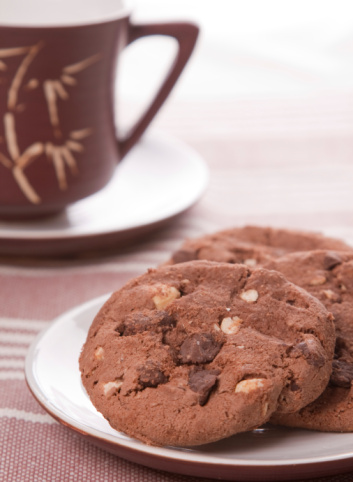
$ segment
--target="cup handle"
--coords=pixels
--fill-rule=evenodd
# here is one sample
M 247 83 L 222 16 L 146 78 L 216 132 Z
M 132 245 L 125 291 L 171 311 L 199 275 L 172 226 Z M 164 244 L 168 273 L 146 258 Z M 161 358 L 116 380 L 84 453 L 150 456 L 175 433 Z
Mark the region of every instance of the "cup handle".
M 139 25 L 129 24 L 128 40 L 127 45 L 140 38 L 145 36 L 156 35 L 163 35 L 172 37 L 176 39 L 178 43 L 178 50 L 173 65 L 151 103 L 141 117 L 130 130 L 128 134 L 122 139 L 117 139 L 119 154 L 121 160 L 140 138 L 168 96 L 184 68 L 194 48 L 199 31 L 199 28 L 195 24 L 183 22 L 184 23 L 175 23 L 143 24 Z

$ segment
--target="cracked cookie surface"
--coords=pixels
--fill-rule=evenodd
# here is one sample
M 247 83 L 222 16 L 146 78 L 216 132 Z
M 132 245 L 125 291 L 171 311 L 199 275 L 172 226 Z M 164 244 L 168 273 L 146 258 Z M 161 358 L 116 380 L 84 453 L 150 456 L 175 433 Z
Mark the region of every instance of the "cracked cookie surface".
M 252 269 L 245 266 L 203 261 L 193 261 L 187 263 L 161 267 L 132 280 L 110 297 L 93 321 L 80 357 L 80 367 L 83 384 L 92 402 L 114 428 L 150 444 L 183 446 L 202 444 L 218 440 L 239 432 L 250 430 L 264 424 L 275 411 L 286 413 L 298 410 L 312 401 L 322 392 L 330 377 L 334 343 L 333 318 L 315 298 L 286 280 L 281 274 L 263 269 Z

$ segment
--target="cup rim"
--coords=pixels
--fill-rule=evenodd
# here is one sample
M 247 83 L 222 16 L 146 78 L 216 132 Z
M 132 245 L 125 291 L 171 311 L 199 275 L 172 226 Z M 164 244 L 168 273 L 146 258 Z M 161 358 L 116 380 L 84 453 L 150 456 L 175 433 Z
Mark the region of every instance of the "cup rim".
M 132 12 L 133 0 L 124 0 L 124 5 L 116 10 L 108 14 L 104 14 L 95 18 L 84 20 L 61 21 L 55 22 L 56 21 L 33 23 L 20 22 L 16 23 L 11 21 L 5 22 L 0 17 L 0 29 L 4 28 L 33 29 L 70 28 L 90 26 L 113 22 L 130 16 Z

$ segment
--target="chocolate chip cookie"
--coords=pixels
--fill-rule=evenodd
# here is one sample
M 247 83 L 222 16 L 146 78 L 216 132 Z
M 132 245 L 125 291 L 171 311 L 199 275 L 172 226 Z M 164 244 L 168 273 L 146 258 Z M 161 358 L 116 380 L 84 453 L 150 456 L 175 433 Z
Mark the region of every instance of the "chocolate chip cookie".
M 202 444 L 218 440 L 239 432 L 250 430 L 265 423 L 275 411 L 285 413 L 298 410 L 318 397 L 327 385 L 330 376 L 334 346 L 334 329 L 331 315 L 317 299 L 288 281 L 279 273 L 262 269 L 252 269 L 246 266 L 204 261 L 194 261 L 151 270 L 128 283 L 108 300 L 97 315 L 91 327 L 79 361 L 83 384 L 92 402 L 114 428 L 149 444 L 182 446 Z
M 306 253 L 293 253 L 273 261 L 266 266 L 270 269 L 276 269 L 282 273 L 291 281 L 304 288 L 321 301 L 334 316 L 336 331 L 336 343 L 332 374 L 328 386 L 324 392 L 317 400 L 298 412 L 289 415 L 277 414 L 271 421 L 284 425 L 326 431 L 338 431 L 347 432 L 353 431 L 353 279 L 353 253 L 322 251 L 315 251 Z
M 317 233 L 272 228 L 266 227 L 247 226 L 242 228 L 236 228 L 222 231 L 195 239 L 188 240 L 173 255 L 169 263 L 173 264 L 198 259 L 211 260 L 220 262 L 237 263 L 244 263 L 250 266 L 261 265 L 272 259 L 290 252 L 315 250 L 320 249 L 329 249 L 339 251 L 353 251 L 352 247 L 339 240 L 327 237 Z

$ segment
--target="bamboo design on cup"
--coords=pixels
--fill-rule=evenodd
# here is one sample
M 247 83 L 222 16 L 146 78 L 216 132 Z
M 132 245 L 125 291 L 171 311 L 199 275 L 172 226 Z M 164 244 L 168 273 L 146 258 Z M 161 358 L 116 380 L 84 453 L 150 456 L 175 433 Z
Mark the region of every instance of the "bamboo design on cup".
M 5 140 L 8 154 L 6 155 L 0 151 L 0 164 L 11 171 L 18 186 L 31 204 L 41 204 L 41 198 L 32 185 L 25 172 L 26 168 L 43 154 L 52 162 L 60 190 L 66 190 L 68 186 L 66 167 L 75 177 L 79 172 L 75 155 L 84 151 L 84 147 L 82 141 L 93 133 L 91 127 L 70 131 L 68 139 L 64 140 L 60 122 L 59 107 L 59 100 L 66 101 L 70 98 L 69 90 L 77 86 L 79 81 L 74 76 L 97 62 L 101 56 L 97 54 L 62 68 L 61 74 L 58 79 L 47 79 L 42 82 L 43 91 L 48 110 L 49 121 L 55 138 L 58 142 L 38 141 L 27 147 L 21 152 L 19 145 L 16 127 L 16 115 L 25 109 L 25 105 L 18 102 L 19 93 L 21 89 L 29 91 L 39 87 L 40 83 L 38 79 L 32 78 L 24 85 L 25 77 L 31 64 L 44 46 L 44 41 L 32 46 L 0 49 L 0 73 L 7 71 L 6 59 L 15 56 L 22 56 L 23 58 L 13 77 L 7 93 L 7 110 L 3 117 Z

